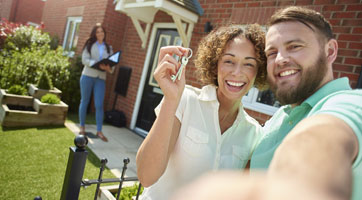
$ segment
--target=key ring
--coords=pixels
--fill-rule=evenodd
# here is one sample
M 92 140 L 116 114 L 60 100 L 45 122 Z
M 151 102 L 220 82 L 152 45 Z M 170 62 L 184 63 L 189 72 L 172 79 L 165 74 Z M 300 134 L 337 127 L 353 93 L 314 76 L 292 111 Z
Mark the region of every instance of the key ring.
M 190 48 L 186 48 L 189 50 L 190 54 L 187 58 L 188 59 L 190 59 L 192 57 L 193 53 L 192 49 Z

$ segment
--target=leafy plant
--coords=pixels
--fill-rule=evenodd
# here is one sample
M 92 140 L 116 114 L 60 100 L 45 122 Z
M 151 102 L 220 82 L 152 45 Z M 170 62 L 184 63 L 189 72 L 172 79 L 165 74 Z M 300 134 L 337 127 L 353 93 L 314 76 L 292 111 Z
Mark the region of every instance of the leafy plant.
M 16 84 L 21 85 L 27 85 L 39 82 L 39 80 L 43 71 L 47 71 L 49 77 L 55 87 L 58 87 L 66 84 L 69 78 L 70 63 L 68 57 L 64 56 L 63 48 L 59 47 L 54 50 L 50 48 L 51 39 L 48 33 L 43 33 L 41 29 L 29 26 L 20 25 L 13 29 L 5 28 L 11 25 L 2 22 L 0 29 L 8 30 L 7 32 L 5 41 L 0 52 L 0 88 L 8 88 L 11 86 Z
M 7 93 L 19 95 L 26 95 L 27 93 L 27 89 L 19 85 L 14 85 L 10 87 L 7 91 Z
M 68 81 L 62 85 L 56 86 L 56 87 L 62 91 L 62 100 L 69 105 L 68 110 L 70 112 L 78 112 L 81 95 L 80 94 L 80 85 L 79 83 L 82 71 L 84 66 L 83 65 L 80 56 L 77 56 L 70 59 L 70 65 L 69 72 L 70 72 Z
M 52 81 L 49 76 L 47 72 L 45 71 L 43 71 L 40 76 L 40 78 L 37 84 L 37 87 L 40 89 L 44 89 L 48 90 L 53 89 L 53 85 Z
M 42 103 L 53 104 L 59 104 L 61 100 L 59 98 L 57 95 L 49 93 L 45 94 L 45 95 L 41 97 L 41 101 Z
M 132 200 L 132 197 L 137 195 L 138 188 L 138 184 L 134 184 L 133 186 L 127 187 L 122 188 L 120 195 L 120 200 Z M 140 193 L 141 194 L 142 194 L 143 188 L 142 186 Z M 115 193 L 114 195 L 116 195 Z

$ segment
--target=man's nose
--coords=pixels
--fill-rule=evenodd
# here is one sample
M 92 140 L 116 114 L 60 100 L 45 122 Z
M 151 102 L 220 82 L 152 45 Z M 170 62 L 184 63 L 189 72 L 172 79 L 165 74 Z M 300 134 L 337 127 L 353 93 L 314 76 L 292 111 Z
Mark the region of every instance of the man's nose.
M 289 61 L 289 57 L 290 59 L 289 55 L 283 52 L 278 52 L 275 60 L 275 63 L 279 65 L 284 65 L 288 63 Z

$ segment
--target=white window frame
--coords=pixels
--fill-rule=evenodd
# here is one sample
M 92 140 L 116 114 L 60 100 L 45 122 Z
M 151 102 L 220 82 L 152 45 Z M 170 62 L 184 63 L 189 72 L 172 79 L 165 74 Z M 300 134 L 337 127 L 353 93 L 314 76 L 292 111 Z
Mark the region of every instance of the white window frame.
M 259 92 L 260 91 L 256 88 L 254 87 L 250 89 L 247 95 L 246 95 L 242 98 L 242 102 L 244 107 L 245 108 L 262 113 L 269 115 L 273 115 L 278 109 L 278 107 L 276 107 L 266 104 L 258 102 L 257 99 Z
M 66 45 L 68 38 L 67 39 L 69 31 L 71 22 L 74 22 L 74 27 L 79 23 L 79 25 L 82 21 L 82 17 L 68 17 L 67 22 L 65 34 L 63 40 L 63 44 L 62 46 L 65 51 L 65 54 L 69 56 L 69 57 L 73 57 L 75 53 L 74 51 L 69 51 L 65 50 Z M 74 28 L 72 32 L 70 36 L 71 38 L 69 46 L 73 46 L 74 38 L 76 30 L 77 29 Z

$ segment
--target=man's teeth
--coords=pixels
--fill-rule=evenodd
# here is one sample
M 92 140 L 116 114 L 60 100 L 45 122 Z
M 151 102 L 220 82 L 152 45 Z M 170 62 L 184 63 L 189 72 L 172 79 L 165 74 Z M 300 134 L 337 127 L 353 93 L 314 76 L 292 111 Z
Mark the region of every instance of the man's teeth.
M 239 87 L 243 86 L 245 83 L 229 82 L 229 80 L 227 83 L 232 86 Z
M 280 73 L 280 77 L 282 77 L 297 73 L 297 70 L 287 70 L 289 71 L 285 71 Z

